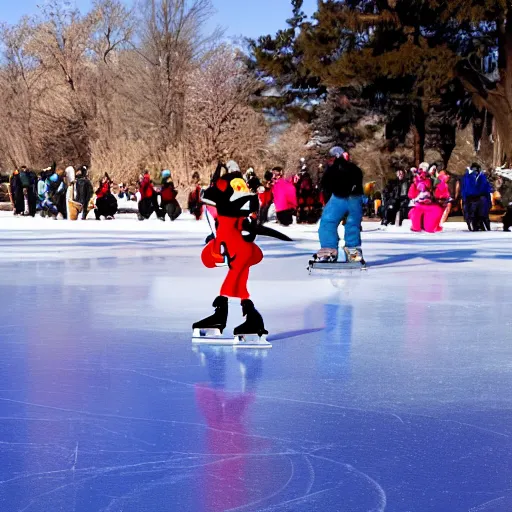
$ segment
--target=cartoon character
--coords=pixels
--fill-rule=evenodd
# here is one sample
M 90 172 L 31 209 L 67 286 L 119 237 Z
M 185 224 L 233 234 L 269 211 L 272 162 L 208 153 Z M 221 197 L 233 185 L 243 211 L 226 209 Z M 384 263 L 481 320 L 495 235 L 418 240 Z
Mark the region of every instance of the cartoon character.
M 264 325 L 263 319 L 252 302 L 247 288 L 250 267 L 261 262 L 263 258 L 262 250 L 254 243 L 258 230 L 257 217 L 259 206 L 258 196 L 250 192 L 240 172 L 235 170 L 221 176 L 219 167 L 210 187 L 203 192 L 202 203 L 216 207 L 216 229 L 215 238 L 211 239 L 204 248 L 201 256 L 203 264 L 208 268 L 214 268 L 218 266 L 228 266 L 228 272 L 220 291 L 220 295 L 213 301 L 214 315 L 193 324 L 194 336 L 200 331 L 215 331 L 215 335 L 222 334 L 227 324 L 228 310 L 228 297 L 241 299 L 242 312 L 247 321 L 234 329 L 234 336 L 256 335 L 260 338 L 268 333 Z M 227 170 L 234 168 L 228 164 Z

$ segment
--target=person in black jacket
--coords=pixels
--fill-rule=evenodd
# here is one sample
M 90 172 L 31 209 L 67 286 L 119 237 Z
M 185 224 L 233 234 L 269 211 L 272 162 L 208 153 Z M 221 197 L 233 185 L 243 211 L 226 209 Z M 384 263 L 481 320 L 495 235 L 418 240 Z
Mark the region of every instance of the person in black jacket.
M 9 185 L 10 196 L 13 207 L 14 215 L 16 216 L 24 214 L 25 208 L 25 203 L 24 199 L 23 188 L 20 178 L 20 172 L 16 169 L 13 174 L 10 178 Z
M 396 218 L 397 212 L 397 190 L 398 184 L 397 180 L 390 180 L 383 189 L 382 194 L 382 199 L 383 203 L 382 208 L 382 219 L 381 224 L 385 226 L 389 225 L 394 223 Z
M 93 185 L 91 181 L 88 177 L 88 170 L 86 166 L 82 166 L 78 171 L 78 175 L 76 183 L 76 201 L 82 205 L 82 220 L 85 220 L 88 214 L 88 210 L 89 204 L 94 193 Z
M 37 191 L 36 193 L 37 179 L 35 173 L 30 170 L 25 166 L 22 166 L 19 175 L 19 179 L 21 184 L 23 197 L 23 202 L 26 196 L 28 208 L 28 214 L 33 217 L 34 217 L 36 213 L 37 199 Z
M 363 214 L 363 172 L 358 166 L 349 161 L 349 156 L 341 147 L 333 147 L 329 153 L 336 159 L 323 175 L 321 185 L 324 197 L 327 202 L 322 215 L 319 230 L 319 235 L 321 248 L 317 255 L 318 261 L 336 261 L 338 257 L 338 247 L 339 243 L 338 228 L 343 219 L 346 218 L 345 229 L 345 250 L 347 262 L 361 262 L 363 258 L 361 246 L 361 225 Z

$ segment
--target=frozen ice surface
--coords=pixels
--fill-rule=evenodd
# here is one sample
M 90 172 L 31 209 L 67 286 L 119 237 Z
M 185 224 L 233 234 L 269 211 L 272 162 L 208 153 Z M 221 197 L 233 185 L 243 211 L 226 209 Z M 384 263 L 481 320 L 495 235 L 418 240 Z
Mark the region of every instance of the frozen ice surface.
M 351 512 L 510 512 L 512 508 L 512 360 L 511 307 L 512 235 L 500 232 L 468 233 L 455 224 L 439 235 L 417 235 L 404 230 L 377 231 L 377 224 L 365 224 L 364 249 L 370 271 L 341 278 L 308 277 L 307 260 L 316 248 L 315 227 L 290 227 L 294 243 L 260 240 L 266 259 L 253 270 L 249 289 L 265 320 L 275 346 L 267 354 L 191 347 L 191 323 L 209 314 L 226 269 L 203 269 L 199 257 L 208 226 L 185 218 L 173 224 L 119 219 L 111 222 L 57 222 L 40 219 L 14 219 L 10 215 L 0 218 L 1 323 L 0 410 L 0 512 L 336 511 Z M 241 322 L 240 306 L 232 301 L 230 326 Z

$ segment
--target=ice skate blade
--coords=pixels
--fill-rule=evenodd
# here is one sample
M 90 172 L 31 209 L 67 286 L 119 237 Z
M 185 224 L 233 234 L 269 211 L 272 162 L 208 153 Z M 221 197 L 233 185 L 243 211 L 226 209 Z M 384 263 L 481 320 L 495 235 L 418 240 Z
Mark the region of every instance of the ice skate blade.
M 232 337 L 226 338 L 228 337 L 216 337 L 214 336 L 208 337 L 202 336 L 204 337 L 192 337 L 192 345 L 206 345 L 224 347 L 234 347 L 234 342 Z
M 219 329 L 215 328 L 208 328 L 204 329 L 196 328 L 194 329 L 193 330 L 193 338 L 216 338 L 214 337 L 222 338 L 222 334 Z
M 341 274 L 346 273 L 352 271 L 363 271 L 367 270 L 367 266 L 364 260 L 360 262 L 327 262 L 323 263 L 315 261 L 310 261 L 308 269 L 310 275 L 331 274 Z
M 272 348 L 272 344 L 267 340 L 267 335 L 260 336 L 256 334 L 247 334 L 243 335 L 235 335 L 233 340 L 234 344 L 233 343 L 234 348 L 239 349 L 268 349 Z
M 272 348 L 272 344 L 266 340 L 266 336 L 259 337 L 258 335 L 250 335 L 238 336 L 239 335 L 233 337 L 217 336 L 192 336 L 192 344 L 196 346 L 205 345 L 221 347 L 231 347 L 235 349 L 246 349 L 263 350 Z

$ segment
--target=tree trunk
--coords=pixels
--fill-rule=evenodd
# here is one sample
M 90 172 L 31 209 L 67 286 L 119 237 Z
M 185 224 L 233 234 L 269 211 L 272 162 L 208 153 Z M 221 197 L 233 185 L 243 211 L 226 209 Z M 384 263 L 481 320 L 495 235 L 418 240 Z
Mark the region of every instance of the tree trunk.
M 507 108 L 492 111 L 495 117 L 496 132 L 499 140 L 499 153 L 501 153 L 502 157 L 501 159 L 510 162 L 512 155 L 512 104 L 507 101 Z
M 503 165 L 504 161 L 503 149 L 500 135 L 497 130 L 495 119 L 493 119 L 493 131 L 492 135 L 494 144 L 493 145 L 493 168 L 500 167 Z
M 416 108 L 414 114 L 414 122 L 412 128 L 414 139 L 414 156 L 415 166 L 417 167 L 424 161 L 425 155 L 424 147 L 425 145 L 425 123 L 426 125 L 425 114 L 421 108 Z

